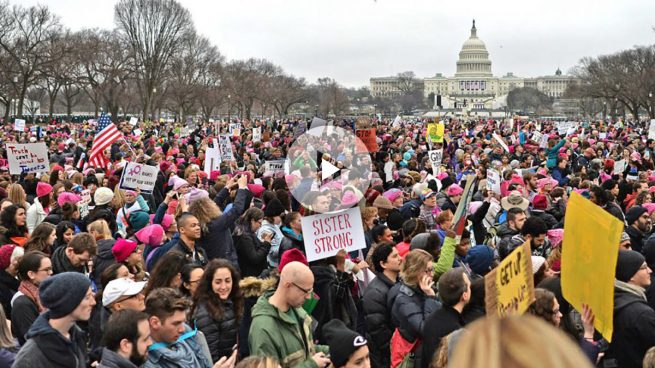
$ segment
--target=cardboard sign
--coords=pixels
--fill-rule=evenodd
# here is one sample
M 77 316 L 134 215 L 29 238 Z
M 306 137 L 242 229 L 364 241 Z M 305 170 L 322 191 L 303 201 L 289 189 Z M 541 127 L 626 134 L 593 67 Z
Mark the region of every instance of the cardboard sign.
M 627 164 L 625 160 L 618 160 L 620 161 L 615 161 L 613 170 L 613 174 L 618 175 L 622 175 L 625 170 L 627 166 Z
M 136 117 L 131 117 L 129 121 L 129 124 L 133 126 L 136 126 L 138 122 L 138 118 Z
M 359 207 L 355 207 L 347 210 L 303 217 L 301 218 L 304 244 L 306 256 L 309 262 L 334 256 L 338 251 L 342 249 L 349 252 L 365 248 L 366 244 L 364 236 L 364 231 L 361 219 L 361 213 Z
M 444 124 L 440 123 L 431 123 L 433 124 L 428 124 L 427 131 L 427 137 L 431 142 L 436 143 L 443 143 L 444 138 L 445 126 Z
M 47 147 L 45 143 L 41 142 L 39 143 L 22 144 L 10 143 L 6 143 L 6 148 L 9 166 L 9 171 L 11 175 L 15 175 L 23 173 L 49 172 L 49 163 Z
M 14 130 L 23 132 L 25 129 L 25 125 L 26 123 L 24 119 L 15 119 L 14 126 Z
M 529 242 L 525 242 L 523 245 L 517 248 L 509 255 L 494 269 L 485 276 L 485 289 L 486 295 L 485 300 L 487 315 L 495 315 L 500 317 L 504 317 L 511 314 L 516 314 L 520 315 L 526 311 L 535 298 L 534 291 L 534 282 L 532 270 L 531 252 Z
M 372 128 L 368 129 L 360 129 L 356 130 L 356 135 L 364 146 L 364 148 L 358 140 L 357 144 L 357 153 L 365 153 L 370 152 L 368 153 L 378 152 L 379 148 L 377 143 L 376 128 Z
M 501 193 L 501 187 L 500 189 L 501 180 L 500 173 L 497 171 L 492 169 L 488 169 L 487 172 L 486 186 L 487 190 L 491 191 L 500 195 Z
M 648 139 L 655 139 L 655 119 L 651 119 L 650 122 L 648 134 Z
M 428 154 L 429 159 L 432 167 L 433 175 L 436 175 L 440 173 L 441 165 L 443 154 L 443 149 L 439 149 L 437 150 L 430 150 Z
M 620 239 L 624 226 L 623 222 L 579 194 L 573 191 L 567 205 L 562 248 L 561 273 L 561 285 L 564 298 L 578 311 L 582 311 L 582 303 L 590 306 L 595 315 L 594 326 L 606 340 L 611 342 L 613 330 L 614 292 L 614 283 L 619 244 Z
M 503 139 L 498 134 L 494 133 L 493 132 L 492 136 L 503 148 L 505 151 L 509 153 L 509 148 Z
M 262 138 L 262 136 L 261 127 L 257 127 L 252 129 L 252 141 L 255 142 L 261 142 Z
M 282 172 L 287 173 L 288 171 L 288 162 L 290 161 L 284 160 L 270 160 L 265 162 L 265 173 L 271 173 L 274 175 L 279 172 Z
M 150 194 L 153 191 L 159 170 L 159 167 L 131 162 L 127 162 L 122 174 L 119 186 L 120 189 L 133 190 L 140 189 L 142 193 Z
M 220 171 L 221 157 L 218 147 L 215 144 L 215 147 L 207 147 L 205 154 L 204 165 L 204 171 L 207 175 L 211 175 L 211 171 Z
M 81 199 L 77 204 L 78 209 L 80 213 L 80 217 L 82 218 L 87 216 L 89 212 L 89 205 L 91 202 L 91 194 L 89 189 L 86 189 L 81 191 L 80 196 Z
M 233 160 L 234 160 L 234 157 L 232 149 L 232 145 L 229 136 L 225 135 L 220 135 L 218 139 L 218 147 L 220 154 L 221 159 L 226 161 Z

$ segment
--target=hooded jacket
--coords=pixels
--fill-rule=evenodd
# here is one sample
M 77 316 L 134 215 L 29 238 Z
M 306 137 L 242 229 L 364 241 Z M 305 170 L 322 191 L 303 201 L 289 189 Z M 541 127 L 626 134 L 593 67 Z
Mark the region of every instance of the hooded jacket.
M 58 274 L 64 272 L 73 272 L 86 273 L 86 268 L 84 265 L 77 267 L 73 266 L 65 253 L 66 247 L 63 246 L 56 249 L 53 253 L 51 258 L 53 270 L 53 274 Z
M 84 334 L 80 328 L 75 325 L 69 331 L 70 339 L 66 339 L 61 333 L 53 328 L 49 323 L 50 318 L 49 312 L 45 312 L 37 318 L 27 334 L 28 339 L 26 343 L 20 350 L 12 367 L 17 368 L 50 367 L 55 368 L 85 368 L 87 364 L 86 342 Z
M 97 255 L 93 259 L 93 266 L 92 279 L 96 281 L 96 283 L 100 284 L 100 277 L 102 274 L 108 267 L 116 262 L 115 258 L 112 252 L 112 248 L 117 240 L 113 239 L 102 239 L 97 242 Z
M 244 277 L 239 283 L 239 287 L 243 294 L 244 298 L 244 310 L 241 322 L 239 328 L 239 340 L 245 342 L 240 344 L 239 345 L 239 359 L 250 355 L 249 345 L 244 341 L 248 341 L 248 336 L 252 320 L 252 309 L 257 302 L 258 298 L 263 295 L 266 291 L 274 291 L 277 286 L 278 278 L 273 276 L 264 279 L 255 277 Z
M 17 278 L 8 273 L 5 269 L 0 269 L 0 302 L 5 312 L 6 316 L 11 316 L 11 301 L 18 289 L 20 282 Z
M 314 291 L 319 298 L 315 308 L 311 313 L 314 318 L 318 323 L 314 336 L 320 343 L 325 341 L 322 334 L 322 329 L 323 325 L 333 319 L 339 319 L 350 329 L 355 330 L 357 323 L 357 309 L 352 295 L 350 291 L 354 286 L 354 282 L 351 275 L 337 270 L 333 265 L 322 265 L 312 266 L 311 269 L 315 279 L 314 284 Z
M 195 335 L 184 340 L 173 343 L 170 348 L 162 347 L 158 349 L 148 350 L 147 360 L 142 366 L 142 368 L 184 368 L 188 367 L 201 368 L 212 368 L 211 359 L 205 338 L 202 332 L 198 331 Z M 185 324 L 185 334 L 192 331 L 190 327 Z
M 612 341 L 606 354 L 606 359 L 615 359 L 619 367 L 626 368 L 637 368 L 642 367 L 642 363 L 645 353 L 651 346 L 655 346 L 655 312 L 647 303 L 643 288 L 615 280 L 614 309 L 614 325 Z
M 252 311 L 252 324 L 250 329 L 248 342 L 251 354 L 261 356 L 270 356 L 276 358 L 282 368 L 298 367 L 303 368 L 319 368 L 312 358 L 315 353 L 322 352 L 327 354 L 330 349 L 326 346 L 314 344 L 313 333 L 311 328 L 312 318 L 301 308 L 290 308 L 288 312 L 282 312 L 269 303 L 269 298 L 273 295 L 273 291 L 268 291 L 259 298 Z

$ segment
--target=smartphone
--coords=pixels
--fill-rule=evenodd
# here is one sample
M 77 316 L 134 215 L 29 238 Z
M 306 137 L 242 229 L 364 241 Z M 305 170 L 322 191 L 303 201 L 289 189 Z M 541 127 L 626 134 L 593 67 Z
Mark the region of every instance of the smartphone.
M 233 351 L 237 349 L 238 348 L 238 344 L 235 344 L 232 348 L 231 350 Z

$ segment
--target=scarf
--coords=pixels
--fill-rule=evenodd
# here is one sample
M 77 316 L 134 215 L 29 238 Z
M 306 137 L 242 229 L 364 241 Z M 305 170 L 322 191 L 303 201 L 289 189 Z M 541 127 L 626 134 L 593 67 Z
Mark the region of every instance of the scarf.
M 31 282 L 25 281 L 21 281 L 19 286 L 18 291 L 22 293 L 36 304 L 39 312 L 40 313 L 44 312 L 47 309 L 41 304 L 39 296 L 39 288 Z

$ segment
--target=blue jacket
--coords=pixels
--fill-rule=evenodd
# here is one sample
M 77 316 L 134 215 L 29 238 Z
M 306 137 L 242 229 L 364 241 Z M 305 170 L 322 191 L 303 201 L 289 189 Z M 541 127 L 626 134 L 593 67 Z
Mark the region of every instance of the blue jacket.
M 566 141 L 565 139 L 562 139 L 558 144 L 551 148 L 546 150 L 547 152 L 547 167 L 550 169 L 556 166 L 559 149 L 565 145 Z

